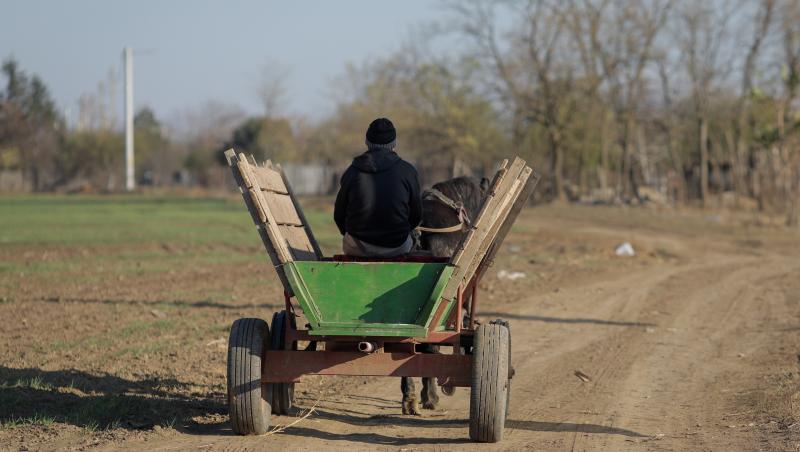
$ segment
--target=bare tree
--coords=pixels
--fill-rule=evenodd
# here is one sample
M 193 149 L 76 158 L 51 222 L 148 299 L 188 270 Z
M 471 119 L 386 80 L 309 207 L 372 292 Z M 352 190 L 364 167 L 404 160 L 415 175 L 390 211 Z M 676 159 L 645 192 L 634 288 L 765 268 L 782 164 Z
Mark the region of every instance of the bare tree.
M 722 53 L 725 41 L 729 38 L 728 29 L 732 15 L 740 6 L 740 2 L 724 2 L 719 9 L 720 5 L 696 1 L 682 1 L 675 31 L 675 38 L 680 48 L 682 61 L 691 86 L 691 96 L 694 107 L 694 113 L 697 124 L 697 146 L 699 157 L 700 195 L 704 205 L 708 205 L 709 193 L 709 104 L 714 86 L 721 74 L 728 72 Z
M 610 149 L 616 133 L 612 128 L 614 123 L 604 100 L 600 94 L 600 89 L 604 79 L 604 72 L 602 66 L 602 60 L 596 52 L 596 43 L 601 42 L 599 35 L 604 31 L 604 14 L 610 3 L 610 0 L 604 0 L 593 3 L 583 1 L 579 3 L 575 0 L 570 0 L 563 10 L 564 21 L 567 25 L 574 48 L 577 52 L 583 73 L 582 78 L 581 88 L 586 100 L 591 104 L 587 106 L 587 116 L 593 120 L 593 125 L 599 129 L 601 147 L 600 152 L 600 164 L 598 168 L 598 178 L 602 194 L 607 192 L 609 182 L 610 160 Z
M 566 144 L 566 131 L 576 112 L 575 67 L 567 51 L 567 26 L 560 2 L 531 0 L 522 5 L 512 5 L 513 12 L 521 20 L 510 32 L 505 46 L 501 48 L 495 18 L 495 12 L 498 2 L 488 3 L 483 2 L 453 3 L 450 8 L 456 13 L 461 32 L 472 39 L 476 47 L 476 57 L 485 63 L 495 77 L 494 87 L 504 105 L 511 112 L 513 142 L 519 148 L 532 131 L 530 126 L 535 124 L 543 128 L 549 147 L 550 186 L 552 196 L 560 201 L 566 199 L 564 184 L 564 160 Z
M 665 136 L 667 150 L 672 168 L 672 177 L 668 177 L 668 182 L 673 193 L 675 199 L 682 202 L 686 200 L 686 189 L 683 175 L 684 171 L 684 162 L 680 152 L 676 148 L 680 145 L 678 133 L 678 121 L 674 97 L 676 93 L 670 83 L 670 72 L 667 67 L 668 63 L 667 58 L 662 55 L 658 60 L 658 71 L 661 87 L 663 111 L 659 118 L 655 122 L 656 127 L 660 129 Z
M 797 119 L 793 119 L 792 105 L 796 101 L 800 87 L 800 4 L 795 0 L 783 0 L 780 5 L 781 27 L 784 61 L 782 72 L 783 89 L 782 95 L 778 102 L 777 123 L 780 154 L 784 173 L 783 180 L 783 190 L 786 200 L 787 225 L 796 227 L 800 225 L 800 149 L 800 138 L 796 135 L 791 137 L 787 128 Z
M 737 203 L 740 195 L 748 193 L 747 175 L 750 158 L 748 154 L 748 132 L 752 121 L 751 100 L 754 83 L 754 75 L 759 56 L 770 29 L 775 8 L 775 0 L 754 0 L 756 11 L 752 18 L 753 32 L 742 68 L 741 86 L 739 98 L 736 104 L 736 123 L 727 131 L 734 136 L 729 140 L 734 147 L 735 165 L 734 169 Z
M 617 127 L 617 141 L 622 150 L 618 167 L 619 172 L 617 192 L 624 197 L 631 195 L 639 197 L 633 162 L 635 142 L 638 131 L 637 114 L 646 96 L 646 70 L 654 61 L 658 53 L 656 49 L 657 38 L 668 18 L 672 5 L 672 0 L 659 0 L 632 2 L 613 2 L 606 0 L 583 0 L 580 4 L 573 0 L 568 11 L 573 39 L 577 46 L 591 91 L 606 99 L 611 108 Z

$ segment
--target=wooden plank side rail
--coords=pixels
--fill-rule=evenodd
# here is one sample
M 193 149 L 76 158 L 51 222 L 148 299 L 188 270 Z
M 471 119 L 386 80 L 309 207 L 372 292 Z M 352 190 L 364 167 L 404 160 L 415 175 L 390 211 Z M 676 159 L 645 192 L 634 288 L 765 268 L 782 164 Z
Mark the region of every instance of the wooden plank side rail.
M 267 161 L 260 165 L 256 163 L 253 157 L 237 153 L 232 149 L 228 149 L 225 155 L 240 191 L 274 267 L 286 291 L 291 294 L 293 292 L 282 265 L 292 261 L 317 260 L 323 259 L 322 253 L 313 235 L 299 204 L 294 196 L 288 181 L 280 168 Z
M 510 213 L 519 206 L 518 201 L 524 193 L 531 194 L 527 183 L 533 171 L 522 159 L 517 158 L 509 165 L 507 159 L 502 162 L 499 169 L 492 182 L 486 199 L 470 230 L 466 233 L 456 250 L 451 261 L 456 268 L 442 295 L 446 300 L 455 297 L 459 286 L 465 287 L 480 266 L 486 254 L 492 252 L 492 246 L 501 231 L 507 232 L 505 225 L 509 228 L 516 216 L 510 217 Z
M 318 243 L 299 203 L 289 183 L 285 173 L 280 165 L 277 165 L 277 168 L 280 173 L 281 177 L 288 192 L 288 194 L 303 225 L 308 240 L 316 256 L 317 260 L 323 259 L 324 255 Z
M 495 256 L 522 209 L 527 203 L 541 178 L 539 174 L 535 170 L 530 173 L 528 181 L 521 192 L 518 196 L 505 221 L 501 224 L 489 249 L 481 261 L 476 273 L 482 274 L 492 265 Z
M 479 244 L 475 254 L 466 265 L 465 278 L 472 278 L 489 250 L 495 242 L 499 231 L 501 227 L 509 222 L 509 213 L 525 187 L 528 179 L 532 171 L 530 167 L 525 167 L 520 174 L 519 178 L 513 181 L 508 193 L 504 198 L 499 209 L 503 213 L 493 218 L 491 223 L 486 226 L 487 231 L 486 234 Z

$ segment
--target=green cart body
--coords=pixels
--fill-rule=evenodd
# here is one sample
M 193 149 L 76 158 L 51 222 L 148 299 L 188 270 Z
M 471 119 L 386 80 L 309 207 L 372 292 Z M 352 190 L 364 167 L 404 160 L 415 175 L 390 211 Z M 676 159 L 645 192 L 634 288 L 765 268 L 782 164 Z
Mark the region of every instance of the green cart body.
M 306 375 L 339 375 L 417 377 L 436 377 L 447 395 L 460 385 L 482 394 L 471 407 L 470 437 L 478 441 L 497 441 L 501 438 L 507 402 L 489 403 L 486 394 L 507 399 L 513 369 L 510 362 L 510 331 L 506 322 L 498 321 L 479 326 L 475 318 L 479 278 L 491 263 L 504 238 L 538 181 L 538 176 L 520 159 L 502 163 L 491 185 L 480 213 L 466 231 L 456 253 L 450 258 L 413 255 L 381 261 L 343 256 L 324 257 L 281 168 L 268 162 L 259 165 L 250 157 L 228 150 L 225 155 L 284 290 L 284 310 L 274 314 L 271 326 L 259 319 L 239 319 L 233 325 L 229 344 L 228 365 L 229 404 L 234 431 L 244 434 L 265 433 L 270 413 L 287 414 L 291 410 L 294 384 Z M 448 350 L 439 354 L 419 353 L 419 344 L 432 344 Z M 478 377 L 481 373 L 495 377 Z
M 454 301 L 442 298 L 442 293 L 454 269 L 446 263 L 428 262 L 356 262 L 306 261 L 287 263 L 284 268 L 294 294 L 308 320 L 309 334 L 317 336 L 351 336 L 426 337 L 429 331 L 444 331 L 447 315 L 453 309 Z M 440 304 L 445 304 L 444 315 L 433 325 L 434 316 Z

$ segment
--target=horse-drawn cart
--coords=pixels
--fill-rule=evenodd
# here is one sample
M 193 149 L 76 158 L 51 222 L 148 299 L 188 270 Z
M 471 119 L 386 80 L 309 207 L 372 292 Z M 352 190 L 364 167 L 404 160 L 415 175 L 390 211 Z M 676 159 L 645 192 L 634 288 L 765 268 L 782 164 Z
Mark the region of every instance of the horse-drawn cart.
M 538 178 L 522 159 L 502 163 L 492 182 L 483 205 L 451 259 L 415 255 L 387 260 L 342 256 L 324 257 L 281 168 L 268 162 L 258 165 L 252 158 L 229 150 L 225 155 L 283 287 L 285 309 L 274 314 L 270 325 L 260 318 L 237 319 L 231 328 L 228 351 L 228 399 L 232 428 L 238 434 L 259 434 L 267 432 L 271 413 L 287 414 L 293 403 L 293 386 L 303 375 L 391 376 L 396 377 L 435 377 L 447 394 L 455 387 L 471 387 L 469 436 L 475 441 L 494 442 L 502 438 L 512 378 L 510 329 L 503 320 L 480 324 L 475 319 L 479 278 L 491 263 L 509 229 L 534 188 Z M 424 345 L 440 345 L 441 354 L 420 353 Z M 309 343 L 300 351 L 298 343 Z

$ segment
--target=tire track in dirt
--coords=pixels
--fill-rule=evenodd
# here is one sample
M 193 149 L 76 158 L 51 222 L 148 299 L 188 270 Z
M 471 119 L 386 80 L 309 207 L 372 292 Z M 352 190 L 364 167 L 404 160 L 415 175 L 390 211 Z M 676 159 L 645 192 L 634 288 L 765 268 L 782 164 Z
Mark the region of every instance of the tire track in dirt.
M 728 369 L 719 349 L 719 341 L 736 342 L 731 336 L 737 332 L 736 323 L 731 320 L 742 314 L 741 310 L 747 287 L 775 271 L 774 267 L 751 264 L 738 264 L 740 268 L 726 276 L 733 267 L 728 263 L 703 271 L 709 278 L 701 278 L 700 286 L 683 286 L 687 293 L 684 299 L 664 298 L 664 302 L 672 301 L 672 308 L 679 308 L 678 315 L 670 317 L 667 330 L 675 330 L 676 326 L 683 331 L 697 333 L 686 336 L 677 346 L 659 348 L 659 342 L 663 343 L 664 335 L 657 333 L 666 329 L 662 327 L 654 335 L 646 335 L 639 348 L 625 351 L 632 364 L 627 379 L 616 392 L 618 396 L 615 411 L 624 415 L 619 420 L 632 425 L 640 425 L 651 435 L 663 435 L 673 439 L 676 434 L 683 434 L 690 425 L 693 409 L 700 408 L 704 415 L 702 421 L 721 417 L 710 406 L 719 405 L 717 400 L 710 400 L 704 393 L 708 385 L 714 383 L 713 376 Z M 692 442 L 693 446 L 729 447 L 735 443 L 706 438 L 701 434 Z M 712 335 L 705 337 L 703 325 L 715 323 L 719 327 Z M 693 278 L 689 273 L 677 275 L 676 282 L 685 283 Z M 645 394 L 637 397 L 622 388 L 635 388 Z M 680 294 L 679 288 L 667 286 L 667 293 Z M 714 279 L 716 283 L 703 286 L 702 279 Z M 707 313 L 722 312 L 722 319 L 717 319 Z M 664 350 L 648 355 L 645 350 Z M 665 447 L 670 442 L 666 439 L 658 444 Z M 648 416 L 641 416 L 642 412 L 653 413 Z M 614 448 L 621 448 L 622 444 L 615 444 Z M 648 401 L 642 404 L 641 398 Z

